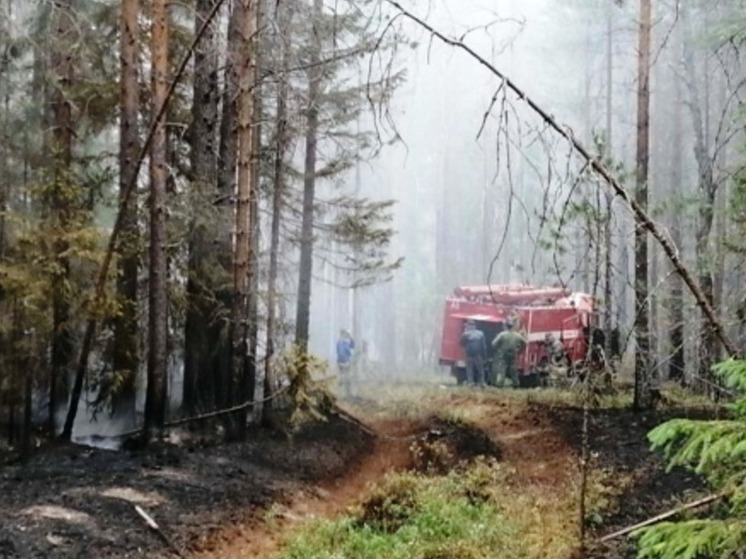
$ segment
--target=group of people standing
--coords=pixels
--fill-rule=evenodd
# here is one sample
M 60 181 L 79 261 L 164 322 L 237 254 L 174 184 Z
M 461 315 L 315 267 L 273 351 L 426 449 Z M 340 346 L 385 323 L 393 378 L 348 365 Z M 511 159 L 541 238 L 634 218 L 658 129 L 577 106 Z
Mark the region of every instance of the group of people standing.
M 519 383 L 518 376 L 517 360 L 518 354 L 526 347 L 527 342 L 523 335 L 515 330 L 515 324 L 511 319 L 505 322 L 505 329 L 498 334 L 491 342 L 492 358 L 492 371 L 497 385 L 503 385 L 506 379 L 510 379 L 512 386 L 517 387 Z M 486 386 L 485 370 L 488 359 L 488 352 L 486 339 L 484 333 L 477 328 L 474 320 L 467 320 L 460 341 L 466 356 L 466 381 L 467 385 Z

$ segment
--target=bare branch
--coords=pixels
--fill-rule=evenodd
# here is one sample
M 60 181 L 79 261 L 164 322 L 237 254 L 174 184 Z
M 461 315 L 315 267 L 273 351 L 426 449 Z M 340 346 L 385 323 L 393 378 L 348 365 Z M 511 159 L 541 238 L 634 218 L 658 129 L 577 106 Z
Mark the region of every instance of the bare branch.
M 463 42 L 445 36 L 427 23 L 402 7 L 400 3 L 394 0 L 384 0 L 411 21 L 425 29 L 442 42 L 455 48 L 462 50 L 493 74 L 504 81 L 508 89 L 512 91 L 546 122 L 549 126 L 569 142 L 573 149 L 586 161 L 588 166 L 601 176 L 615 195 L 621 197 L 630 208 L 643 227 L 654 237 L 694 297 L 716 335 L 731 356 L 736 356 L 740 353 L 726 334 L 722 324 L 698 283 L 681 261 L 676 247 L 662 234 L 661 230 L 634 198 L 614 177 L 611 172 L 586 149 L 574 136 L 571 131 L 559 124 L 556 119 L 540 106 L 501 71 Z

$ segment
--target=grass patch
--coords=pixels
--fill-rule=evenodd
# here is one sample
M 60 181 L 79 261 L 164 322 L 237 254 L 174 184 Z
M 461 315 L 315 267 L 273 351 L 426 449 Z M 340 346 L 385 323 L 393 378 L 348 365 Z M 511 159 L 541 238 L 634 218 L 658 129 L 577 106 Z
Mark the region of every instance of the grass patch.
M 571 492 L 561 491 L 559 495 L 546 495 L 546 488 L 528 488 L 516 483 L 515 473 L 492 460 L 479 459 L 467 469 L 441 476 L 430 476 L 409 472 L 390 475 L 371 489 L 368 495 L 346 517 L 335 520 L 313 521 L 289 539 L 276 559 L 480 559 L 499 557 L 532 559 L 563 558 L 569 557 L 577 545 L 570 509 L 574 509 Z

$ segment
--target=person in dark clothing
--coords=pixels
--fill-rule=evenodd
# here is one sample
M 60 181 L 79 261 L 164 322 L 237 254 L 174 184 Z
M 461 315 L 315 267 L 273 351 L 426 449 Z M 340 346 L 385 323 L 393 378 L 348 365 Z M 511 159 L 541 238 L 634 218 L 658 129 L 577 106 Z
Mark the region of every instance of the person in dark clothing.
M 466 358 L 466 377 L 468 385 L 477 385 L 482 387 L 486 386 L 484 368 L 487 355 L 487 351 L 486 340 L 483 332 L 476 328 L 474 321 L 468 320 L 465 325 L 465 328 L 460 340 L 460 344 L 464 350 Z
M 506 322 L 506 329 L 499 333 L 492 342 L 493 354 L 493 367 L 495 374 L 496 381 L 499 386 L 503 386 L 506 378 L 510 380 L 513 387 L 517 388 L 519 385 L 517 361 L 518 354 L 525 349 L 527 342 L 525 338 L 519 333 L 514 331 L 514 323 L 510 320 Z

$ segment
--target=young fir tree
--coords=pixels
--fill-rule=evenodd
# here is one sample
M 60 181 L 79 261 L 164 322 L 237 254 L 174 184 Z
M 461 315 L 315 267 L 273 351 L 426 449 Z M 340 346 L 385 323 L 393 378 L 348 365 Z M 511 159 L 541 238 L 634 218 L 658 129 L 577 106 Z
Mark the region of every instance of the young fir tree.
M 708 518 L 689 519 L 677 522 L 665 522 L 638 531 L 633 535 L 639 539 L 640 556 L 649 559 L 720 559 L 742 557 L 746 544 L 746 396 L 741 396 L 730 406 L 731 418 L 707 421 L 686 419 L 671 420 L 655 428 L 648 436 L 654 449 L 660 449 L 669 460 L 669 468 L 676 466 L 687 466 L 706 478 L 724 497 L 724 506 Z M 713 370 L 726 387 L 740 394 L 746 392 L 746 360 L 731 360 L 715 366 Z

